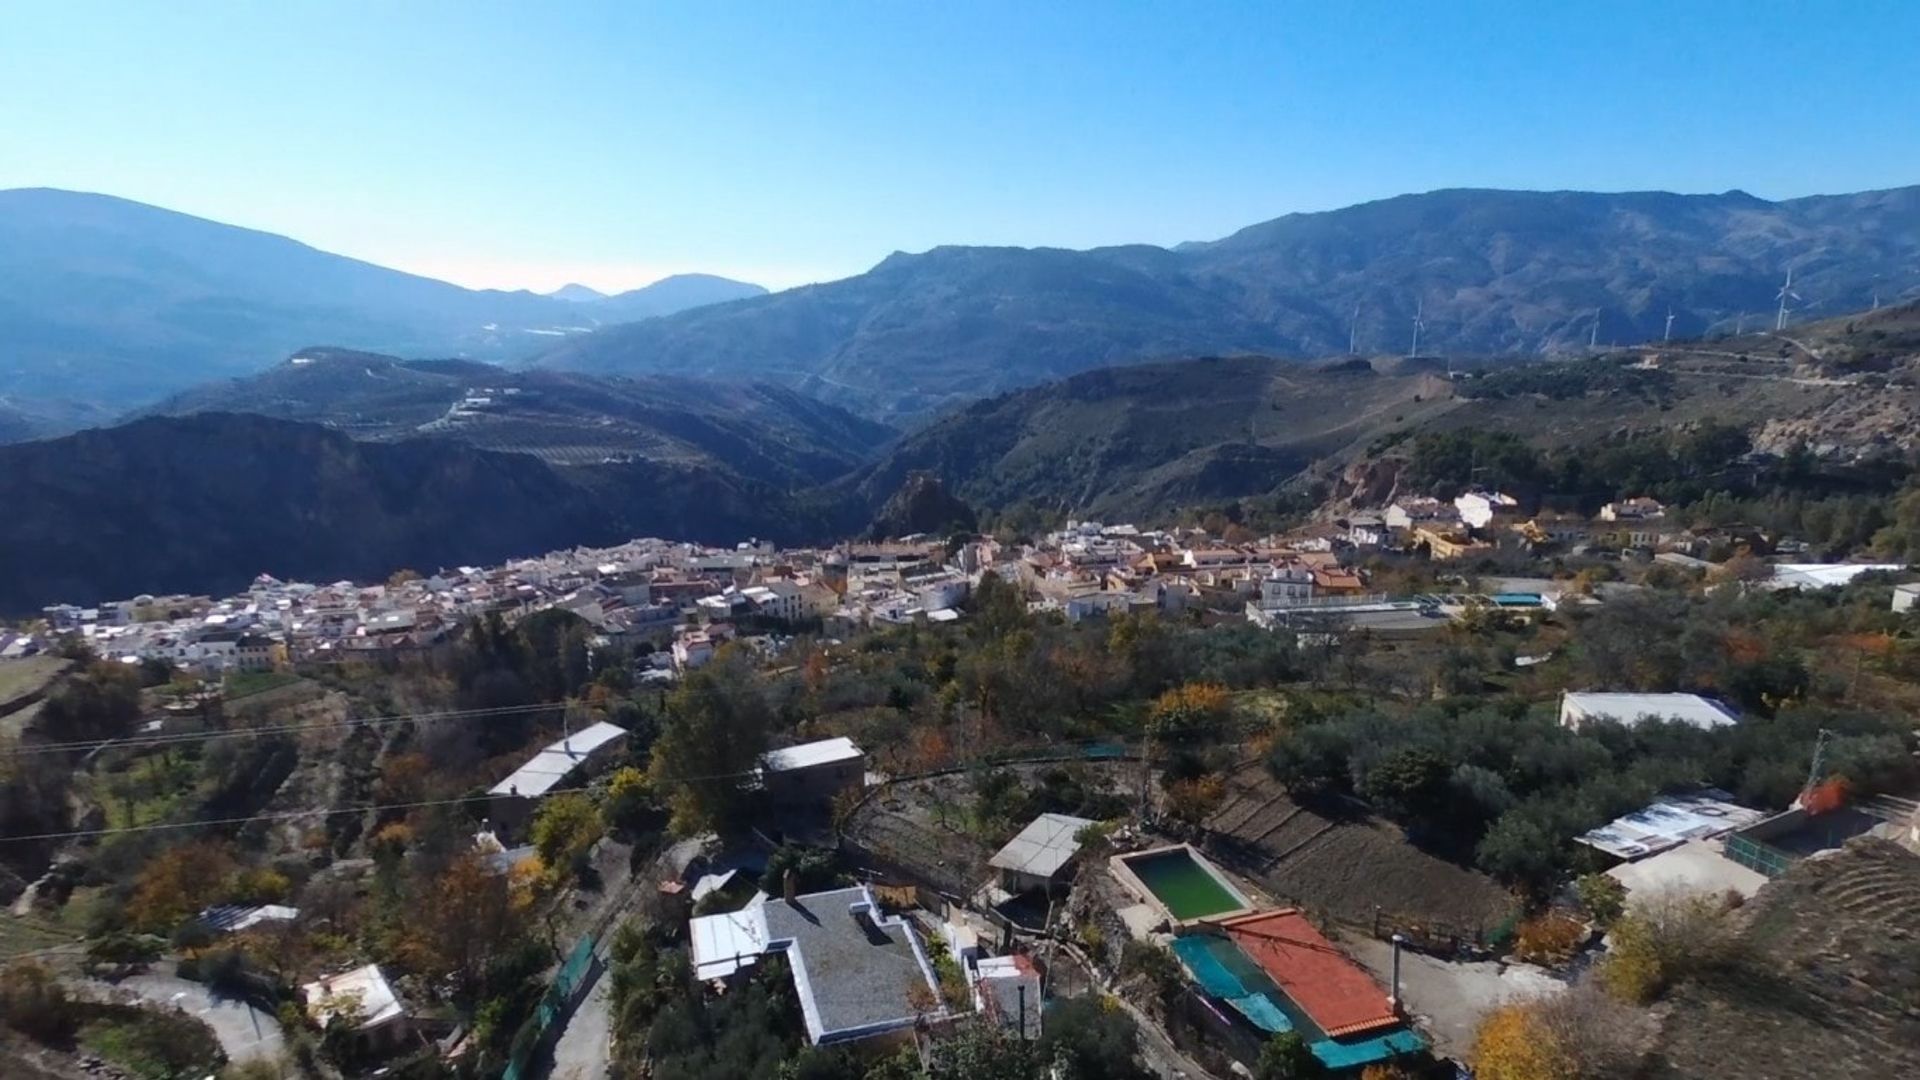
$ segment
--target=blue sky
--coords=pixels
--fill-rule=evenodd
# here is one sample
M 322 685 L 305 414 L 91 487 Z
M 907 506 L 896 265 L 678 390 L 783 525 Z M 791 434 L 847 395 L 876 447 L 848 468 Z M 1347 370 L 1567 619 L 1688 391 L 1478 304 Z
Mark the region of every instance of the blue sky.
M 955 3 L 221 3 L 149 4 L 0 0 L 0 185 L 98 190 L 292 236 L 320 247 L 476 286 L 553 288 L 569 280 L 624 289 L 676 271 L 707 270 L 779 286 L 856 274 L 892 251 L 959 243 L 1083 246 L 1212 238 L 1266 218 L 1445 186 L 1726 191 L 1781 197 L 1920 183 L 1920 91 L 1909 44 L 1920 38 L 1918 3 Z

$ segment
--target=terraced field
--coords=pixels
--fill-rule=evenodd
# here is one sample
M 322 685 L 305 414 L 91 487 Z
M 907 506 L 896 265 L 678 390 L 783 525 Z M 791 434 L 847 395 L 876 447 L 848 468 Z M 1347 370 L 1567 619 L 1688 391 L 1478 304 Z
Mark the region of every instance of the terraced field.
M 1747 907 L 1749 959 L 1740 971 L 1706 985 L 1685 988 L 1676 995 L 1653 1074 L 1663 1080 L 1815 1080 L 1819 1078 L 1920 1076 L 1920 857 L 1883 840 L 1855 840 L 1839 852 L 1799 862 L 1763 889 Z
M 1211 853 L 1276 896 L 1330 918 L 1358 926 L 1371 927 L 1376 910 L 1397 919 L 1449 927 L 1469 933 L 1491 929 L 1510 915 L 1513 899 L 1490 878 L 1417 849 L 1393 825 L 1367 817 L 1330 818 L 1293 802 L 1260 764 L 1248 764 L 1231 774 L 1228 797 L 1208 822 Z

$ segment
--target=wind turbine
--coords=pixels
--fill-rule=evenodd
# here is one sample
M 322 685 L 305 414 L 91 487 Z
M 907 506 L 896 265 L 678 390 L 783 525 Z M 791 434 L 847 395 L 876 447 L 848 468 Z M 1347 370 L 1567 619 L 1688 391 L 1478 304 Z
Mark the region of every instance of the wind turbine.
M 1663 334 L 1663 344 L 1669 342 L 1671 338 L 1671 333 L 1675 317 L 1671 308 L 1669 308 L 1665 320 L 1665 328 Z
M 1799 294 L 1792 291 L 1792 268 L 1788 267 L 1785 282 L 1777 295 L 1779 303 L 1776 321 L 1776 332 L 1784 330 L 1789 312 L 1789 300 L 1802 300 Z
M 1416 312 L 1413 322 L 1413 329 L 1412 344 L 1409 356 L 1416 358 L 1419 354 L 1419 344 L 1421 332 L 1424 328 L 1423 314 L 1424 308 L 1424 302 L 1422 298 L 1417 303 Z
M 1590 351 L 1597 351 L 1597 336 L 1601 318 L 1602 309 L 1597 307 L 1595 313 L 1594 320 L 1590 328 L 1589 347 Z
M 1357 355 L 1357 324 L 1360 312 L 1360 305 L 1356 302 L 1350 322 L 1349 348 L 1348 355 Z

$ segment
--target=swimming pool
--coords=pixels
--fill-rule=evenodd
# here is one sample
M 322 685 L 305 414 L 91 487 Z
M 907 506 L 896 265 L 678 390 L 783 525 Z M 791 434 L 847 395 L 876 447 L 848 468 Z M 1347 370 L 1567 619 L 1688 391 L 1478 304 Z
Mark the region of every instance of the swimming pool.
M 1178 923 L 1243 911 L 1249 907 L 1249 902 L 1187 845 L 1114 857 L 1114 865 L 1123 871 L 1122 880 L 1131 877 L 1137 885 L 1136 891 L 1144 891 Z

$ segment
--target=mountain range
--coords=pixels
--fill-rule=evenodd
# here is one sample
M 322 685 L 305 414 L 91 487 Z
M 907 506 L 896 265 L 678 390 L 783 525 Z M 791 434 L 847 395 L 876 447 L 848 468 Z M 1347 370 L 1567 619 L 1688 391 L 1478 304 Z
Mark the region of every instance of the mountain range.
M 568 338 L 534 361 L 538 366 L 608 373 L 664 371 L 718 377 L 772 378 L 880 418 L 922 418 L 984 396 L 1104 366 L 1180 356 L 1255 353 L 1292 357 L 1412 352 L 1415 318 L 1421 322 L 1420 351 L 1456 354 L 1540 354 L 1665 336 L 1696 337 L 1770 324 L 1785 275 L 1791 269 L 1796 317 L 1839 313 L 1920 293 L 1920 187 L 1771 202 L 1738 191 L 1715 195 L 1447 190 L 1274 219 L 1213 242 L 1084 250 L 954 247 L 891 256 L 863 275 Z
M 254 373 L 298 349 L 322 343 L 404 354 L 506 359 L 538 352 L 553 340 L 603 324 L 645 318 L 765 291 L 721 279 L 692 274 L 584 305 L 523 291 L 472 290 L 317 250 L 289 239 L 107 196 L 48 189 L 0 190 L 0 397 L 21 414 L 40 416 L 56 427 L 77 408 L 124 410 L 209 379 Z
M 722 543 L 755 535 L 784 542 L 825 542 L 864 532 L 941 531 L 984 510 L 1156 521 L 1185 509 L 1294 496 L 1314 487 L 1372 506 L 1394 493 L 1395 470 L 1375 466 L 1418 433 L 1451 430 L 1504 431 L 1541 445 L 1587 445 L 1630 433 L 1725 421 L 1747 427 L 1763 450 L 1802 444 L 1875 453 L 1920 449 L 1920 303 L 1765 334 L 1631 350 L 1605 357 L 1493 365 L 1466 373 L 1431 358 L 1345 358 L 1316 362 L 1245 356 L 1146 363 L 1099 370 L 985 399 L 889 442 L 887 430 L 784 388 L 653 378 L 632 381 L 547 372 L 514 373 L 468 361 L 411 361 L 343 352 L 307 353 L 266 374 L 170 401 L 158 417 L 0 449 L 0 550 L 0 613 L 24 612 L 51 601 L 228 588 L 261 571 L 308 580 L 380 577 L 399 567 L 426 569 L 644 534 Z M 587 444 L 586 434 L 605 427 L 608 443 Z

